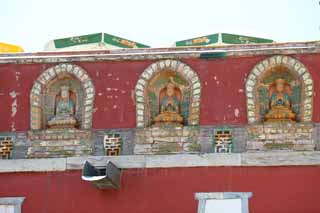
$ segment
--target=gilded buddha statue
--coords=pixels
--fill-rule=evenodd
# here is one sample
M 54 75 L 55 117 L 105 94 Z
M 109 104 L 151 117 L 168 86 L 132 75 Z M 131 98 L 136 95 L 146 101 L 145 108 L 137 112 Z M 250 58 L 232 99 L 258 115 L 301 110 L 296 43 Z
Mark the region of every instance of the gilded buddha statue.
M 74 102 L 71 98 L 70 95 L 70 91 L 68 86 L 61 86 L 61 88 L 60 97 L 56 97 L 55 110 L 55 116 L 48 121 L 48 126 L 51 128 L 63 128 L 70 127 L 72 128 L 76 126 L 77 122 L 77 121 L 74 116 L 75 106 Z
M 268 121 L 294 121 L 296 116 L 295 117 L 295 113 L 291 110 L 291 106 L 290 99 L 288 93 L 285 92 L 285 87 L 286 81 L 280 78 L 275 80 L 275 90 L 272 94 L 270 98 L 270 109 L 265 116 L 265 120 Z
M 160 100 L 160 112 L 154 119 L 155 124 L 168 123 L 181 125 L 182 121 L 183 123 L 183 119 L 180 113 L 180 105 L 178 97 L 176 96 L 175 85 L 171 82 L 169 82 L 166 86 L 165 92 L 165 96 Z

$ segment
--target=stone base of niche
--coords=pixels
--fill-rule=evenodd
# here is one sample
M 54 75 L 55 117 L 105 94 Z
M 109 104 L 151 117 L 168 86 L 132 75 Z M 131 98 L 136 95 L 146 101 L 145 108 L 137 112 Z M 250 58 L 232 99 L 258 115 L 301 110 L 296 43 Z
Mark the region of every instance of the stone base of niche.
M 255 125 L 251 125 L 247 127 L 248 136 L 247 147 L 247 151 L 258 151 L 281 150 L 304 151 L 311 151 L 315 149 L 315 145 L 312 138 L 313 130 L 313 124 L 309 123 L 265 123 L 263 124 Z
M 28 138 L 31 144 L 32 145 L 28 148 L 27 155 L 28 158 L 53 158 L 75 156 L 84 156 L 92 154 L 91 137 L 91 132 L 86 130 L 70 129 L 47 129 L 49 130 L 35 131 L 28 131 Z
M 200 145 L 198 142 L 199 131 L 199 127 L 186 126 L 184 127 L 152 127 L 140 129 L 136 129 L 135 133 L 134 150 L 134 154 L 166 154 L 189 153 L 200 153 Z

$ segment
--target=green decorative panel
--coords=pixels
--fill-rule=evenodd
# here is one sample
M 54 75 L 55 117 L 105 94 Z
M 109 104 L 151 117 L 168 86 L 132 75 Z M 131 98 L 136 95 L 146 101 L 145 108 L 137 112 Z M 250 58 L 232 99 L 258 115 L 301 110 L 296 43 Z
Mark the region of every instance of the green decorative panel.
M 151 47 L 137 42 L 136 42 L 122 38 L 108 34 L 104 33 L 104 42 L 108 44 L 109 44 L 123 48 L 148 48 Z
M 95 43 L 98 43 L 102 41 L 102 33 L 98 33 L 96 34 L 92 34 L 79 36 L 66 38 L 58 39 L 54 40 L 55 47 L 58 48 L 62 48 L 79 45 Z
M 150 116 L 151 118 L 152 121 L 158 113 L 159 112 L 159 108 L 158 103 L 157 96 L 154 92 L 150 92 L 148 94 L 149 104 L 151 111 L 150 113 L 152 114 Z
M 184 120 L 185 125 L 186 124 L 188 120 L 189 114 L 190 97 L 190 92 L 191 91 L 187 90 L 183 93 L 183 99 L 181 103 L 181 113 Z
M 240 35 L 232 34 L 222 33 L 222 41 L 223 43 L 232 44 L 242 44 L 259 43 L 272 43 L 273 41 L 273 40 L 262 38 L 253 37 Z
M 149 48 L 149 46 L 136 42 L 122 38 L 108 34 L 104 33 L 95 33 L 97 34 L 92 34 L 73 37 L 58 39 L 54 40 L 54 44 L 56 48 L 62 48 L 80 45 L 98 43 L 103 43 L 103 42 L 110 45 L 115 46 L 122 48 Z
M 260 109 L 259 111 L 261 116 L 264 117 L 268 111 L 269 109 L 269 101 L 268 88 L 266 87 L 262 87 L 258 89 L 259 97 L 259 105 Z
M 298 115 L 300 114 L 301 92 L 301 87 L 298 85 L 297 85 L 292 88 L 292 94 L 290 98 L 290 100 L 292 104 L 292 108 L 293 112 L 297 114 Z
M 210 44 L 214 44 L 218 42 L 219 34 L 217 33 L 218 34 L 213 34 L 200 37 L 198 37 L 190 39 L 179 41 L 176 42 L 176 45 L 177 47 L 182 46 L 205 46 Z

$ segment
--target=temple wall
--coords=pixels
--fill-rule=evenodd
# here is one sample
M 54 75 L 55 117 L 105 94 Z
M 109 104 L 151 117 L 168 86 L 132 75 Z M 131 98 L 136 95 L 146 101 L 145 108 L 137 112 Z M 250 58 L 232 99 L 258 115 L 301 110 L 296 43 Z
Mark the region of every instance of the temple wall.
M 302 54 L 300 55 L 289 55 L 304 65 L 313 82 L 313 96 L 312 123 L 293 125 L 274 125 L 252 124 L 248 126 L 247 111 L 246 86 L 247 78 L 255 66 L 268 57 L 264 56 L 240 57 L 230 57 L 214 59 L 187 58 L 180 60 L 182 65 L 189 67 L 200 80 L 201 89 L 199 126 L 186 126 L 168 129 L 156 127 L 137 128 L 136 87 L 138 80 L 142 78 L 148 68 L 166 66 L 168 60 L 161 63 L 157 60 L 138 60 L 79 62 L 68 62 L 67 58 L 64 64 L 73 64 L 81 68 L 87 73 L 95 91 L 94 100 L 92 126 L 89 130 L 81 130 L 71 133 L 64 131 L 54 131 L 32 132 L 30 124 L 30 92 L 35 82 L 39 80 L 39 76 L 50 68 L 61 64 L 0 64 L 0 101 L 2 105 L 0 109 L 0 136 L 10 136 L 14 144 L 12 158 L 62 157 L 88 155 L 105 155 L 104 142 L 104 137 L 109 134 L 118 134 L 121 141 L 121 155 L 144 154 L 210 153 L 215 151 L 214 143 L 215 131 L 227 129 L 228 134 L 232 136 L 232 147 L 231 152 L 266 151 L 275 149 L 298 150 L 310 150 L 319 149 L 319 141 L 320 101 L 316 96 L 319 90 L 320 74 L 317 70 L 320 66 L 320 54 Z M 184 75 L 176 65 L 177 71 Z
M 253 57 L 212 59 L 183 59 L 182 61 L 190 66 L 199 76 L 202 87 L 200 118 L 200 125 L 245 125 L 247 121 L 245 86 L 246 77 L 255 65 L 265 58 L 264 56 L 257 56 Z M 136 128 L 136 112 L 134 96 L 134 89 L 138 80 L 140 75 L 146 67 L 156 60 L 144 60 L 142 61 L 123 61 L 101 62 L 78 62 L 74 63 L 87 71 L 93 81 L 96 92 L 93 117 L 93 128 L 98 129 L 121 128 Z M 1 116 L 0 131 L 4 132 L 11 131 L 26 131 L 30 129 L 30 108 L 29 103 L 30 92 L 34 82 L 42 72 L 56 64 L 0 64 L 0 71 L 1 75 L 0 84 L 0 100 L 2 104 L 0 111 Z M 320 100 L 316 97 L 319 87 L 320 75 L 318 71 L 320 64 L 320 55 L 316 54 L 291 55 L 305 65 L 309 71 L 313 79 L 315 96 L 313 104 L 313 122 L 320 122 Z

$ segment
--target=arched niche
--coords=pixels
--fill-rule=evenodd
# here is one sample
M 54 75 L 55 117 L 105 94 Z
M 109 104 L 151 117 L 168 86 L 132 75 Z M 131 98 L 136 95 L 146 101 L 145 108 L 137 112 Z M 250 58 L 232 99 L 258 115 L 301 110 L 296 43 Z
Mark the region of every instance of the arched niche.
M 75 102 L 76 111 L 75 114 L 78 120 L 80 129 L 90 129 L 92 125 L 92 116 L 95 91 L 93 83 L 86 71 L 77 65 L 71 64 L 59 64 L 46 70 L 38 77 L 33 86 L 30 95 L 31 122 L 30 122 L 31 130 L 37 130 L 46 129 L 47 127 L 46 123 L 48 118 L 53 115 L 54 107 L 54 99 L 57 94 L 58 96 L 60 86 L 65 85 L 70 86 L 70 91 Z
M 201 92 L 201 85 L 200 80 L 196 72 L 191 67 L 184 63 L 177 60 L 161 60 L 148 66 L 141 75 L 135 87 L 136 105 L 136 123 L 137 127 L 147 127 L 152 125 L 152 119 L 159 110 L 159 102 L 163 93 L 164 86 L 166 81 L 172 81 L 176 86 L 176 93 L 181 100 L 181 113 L 184 119 L 183 125 L 199 125 L 200 104 Z
M 277 74 L 281 78 L 286 79 L 291 85 L 292 89 L 301 90 L 297 92 L 296 91 L 295 96 L 299 101 L 293 102 L 294 107 L 298 107 L 297 114 L 298 112 L 298 117 L 297 121 L 304 122 L 309 122 L 312 120 L 313 100 L 313 81 L 311 75 L 303 64 L 293 57 L 279 55 L 277 56 L 273 56 L 266 59 L 257 64 L 252 70 L 249 75 L 246 82 L 247 111 L 248 121 L 249 124 L 263 122 L 262 111 L 263 101 L 261 97 L 261 88 L 268 87 L 270 88 L 270 84 L 273 78 L 277 78 Z

